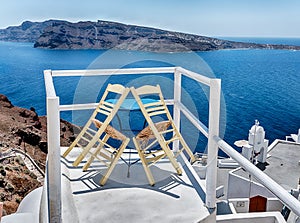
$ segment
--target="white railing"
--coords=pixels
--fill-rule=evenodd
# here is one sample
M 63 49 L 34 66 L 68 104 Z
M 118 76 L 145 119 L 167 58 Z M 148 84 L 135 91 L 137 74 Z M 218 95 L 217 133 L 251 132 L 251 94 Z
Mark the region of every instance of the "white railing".
M 46 183 L 47 187 L 42 194 L 46 197 L 48 217 L 48 222 L 52 222 L 59 223 L 62 221 L 61 216 L 61 176 L 60 153 L 60 120 L 59 103 L 59 99 L 56 95 L 55 89 L 53 84 L 52 73 L 50 70 L 46 70 L 44 73 L 47 100 L 46 104 L 47 108 L 47 132 L 48 152 L 46 169 L 47 179 Z M 44 215 L 43 210 L 46 207 L 41 207 L 41 214 Z M 40 216 L 41 220 L 45 221 L 45 216 Z M 41 199 L 44 200 L 44 198 Z
M 146 74 L 151 74 L 174 73 L 174 107 L 173 116 L 175 124 L 180 129 L 180 113 L 181 111 L 189 117 L 192 122 L 197 122 L 196 126 L 208 139 L 208 159 L 207 176 L 206 204 L 208 208 L 215 208 L 216 202 L 215 193 L 216 187 L 217 161 L 218 147 L 212 137 L 219 134 L 220 99 L 221 85 L 221 79 L 213 79 L 185 69 L 181 67 L 161 67 L 159 68 L 134 68 L 122 69 L 88 70 L 52 71 L 52 76 L 56 77 L 63 76 L 88 76 L 111 75 L 123 75 Z M 192 116 L 188 109 L 181 103 L 181 74 L 210 87 L 209 110 L 209 120 L 210 132 L 208 132 L 208 128 L 199 120 Z M 82 109 L 85 105 L 79 104 L 77 105 L 68 105 L 60 106 L 61 111 L 66 110 Z M 97 104 L 87 104 L 91 108 Z M 176 151 L 176 144 L 175 149 Z
M 59 149 L 59 112 L 62 111 L 74 110 L 91 109 L 95 108 L 97 104 L 93 103 L 85 104 L 59 105 L 59 99 L 56 95 L 52 77 L 81 76 L 121 75 L 148 74 L 161 74 L 170 73 L 174 74 L 174 100 L 168 100 L 168 104 L 174 104 L 174 110 L 173 114 L 175 124 L 180 128 L 180 112 L 182 111 L 188 118 L 208 139 L 208 161 L 210 164 L 207 169 L 208 172 L 207 177 L 206 204 L 208 208 L 215 208 L 216 202 L 215 194 L 216 186 L 217 162 L 216 156 L 217 158 L 218 147 L 216 143 L 213 139 L 214 135 L 219 135 L 220 96 L 221 86 L 219 79 L 212 79 L 180 67 L 163 67 L 161 68 L 150 68 L 116 69 L 86 70 L 68 70 L 52 71 L 48 70 L 44 71 L 46 90 L 47 101 L 48 131 L 48 180 L 52 183 L 48 185 L 48 193 L 51 198 L 48 198 L 49 212 L 49 221 L 52 222 L 51 219 L 57 221 L 58 216 L 61 216 L 61 205 L 59 197 L 61 192 L 59 189 L 61 179 L 60 178 L 60 172 L 58 163 L 60 156 L 58 153 Z M 210 87 L 210 99 L 209 122 L 210 130 L 199 120 L 181 103 L 181 78 L 182 74 Z M 52 198 L 56 200 L 56 204 L 53 204 Z
M 205 136 L 208 138 L 208 155 L 206 179 L 206 206 L 209 208 L 216 208 L 216 194 L 217 164 L 218 146 L 230 156 L 238 162 L 242 166 L 247 165 L 246 169 L 253 175 L 257 174 L 264 180 L 269 178 L 254 168 L 248 168 L 248 163 L 243 160 L 238 152 L 234 153 L 235 150 L 219 138 L 221 79 L 212 79 L 180 67 L 165 67 L 161 68 L 141 68 L 119 69 L 83 70 L 44 71 L 46 90 L 47 101 L 48 149 L 48 182 L 50 182 L 47 189 L 48 193 L 48 216 L 49 222 L 61 222 L 61 197 L 60 184 L 61 186 L 60 169 L 59 138 L 60 134 L 59 121 L 60 117 L 59 112 L 62 111 L 92 109 L 96 107 L 97 103 L 62 105 L 59 104 L 59 99 L 55 92 L 52 77 L 75 76 L 127 75 L 144 74 L 164 74 L 169 73 L 174 74 L 174 99 L 167 100 L 168 104 L 173 104 L 173 119 L 178 128 L 180 128 L 181 111 L 185 115 L 190 122 Z M 182 75 L 197 81 L 209 87 L 209 129 L 187 109 L 181 102 L 181 89 Z M 299 212 L 300 208 L 300 203 L 295 202 L 295 198 L 292 197 L 277 184 L 273 182 L 263 180 L 262 184 L 272 191 L 280 200 L 294 212 L 300 216 Z M 282 189 L 273 191 L 271 185 Z
M 300 202 L 288 192 L 267 175 L 259 169 L 254 165 L 247 159 L 235 150 L 228 144 L 223 140 L 217 136 L 214 136 L 214 140 L 216 141 L 218 145 L 226 154 L 232 158 L 237 162 L 248 172 L 253 176 L 279 199 L 281 200 L 281 202 L 291 209 L 296 215 L 300 216 Z

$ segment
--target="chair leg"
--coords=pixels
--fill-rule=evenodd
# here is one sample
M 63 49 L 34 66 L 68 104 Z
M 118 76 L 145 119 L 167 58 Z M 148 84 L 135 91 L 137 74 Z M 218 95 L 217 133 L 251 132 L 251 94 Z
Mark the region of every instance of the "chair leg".
M 64 155 L 62 155 L 65 159 L 66 157 L 76 145 L 77 144 L 77 140 L 73 141 L 73 142 L 69 147 L 63 154 Z
M 85 171 L 89 168 L 91 164 L 94 160 L 96 155 L 98 154 L 103 147 L 104 145 L 104 143 L 106 143 L 110 136 L 107 134 L 106 134 L 103 139 L 102 141 L 96 150 L 93 155 L 91 155 L 89 159 L 85 165 L 83 167 L 83 171 Z
M 63 154 L 64 155 L 62 155 L 65 159 L 66 157 L 70 152 L 77 144 L 80 140 L 88 128 L 89 125 L 90 127 L 91 122 L 91 118 L 90 118 L 85 126 L 77 136 L 76 138 L 70 146 Z
M 184 140 L 179 132 L 177 132 L 176 135 L 178 136 L 180 144 L 183 146 L 183 151 L 184 149 L 190 158 L 190 163 L 194 163 L 195 161 L 195 157 L 194 155 L 186 143 L 185 140 Z
M 190 158 L 190 163 L 192 163 L 192 164 L 196 161 L 195 158 L 194 154 L 192 152 L 186 144 L 184 140 L 181 140 L 181 142 L 183 146 L 185 151 L 186 151 Z
M 104 186 L 112 172 L 117 162 L 121 156 L 126 147 L 129 142 L 130 139 L 128 137 L 122 144 L 119 149 L 116 155 L 115 156 L 115 157 L 111 163 L 105 174 L 102 178 L 99 185 Z
M 153 176 L 147 163 L 147 161 L 142 150 L 139 145 L 139 144 L 135 138 L 133 138 L 133 141 L 137 151 L 138 151 L 138 154 L 142 162 L 143 167 L 145 171 L 147 177 L 150 185 L 153 186 L 154 186 L 155 182 Z
M 90 150 L 92 146 L 92 145 L 90 142 L 84 149 L 82 153 L 81 151 L 81 153 L 76 159 L 73 163 L 73 166 L 77 167 L 80 163 L 85 157 L 88 153 Z
M 89 152 L 92 147 L 96 144 L 97 140 L 99 140 L 100 137 L 103 132 L 98 130 L 98 132 L 94 135 L 92 139 L 88 144 L 83 150 L 81 153 L 76 159 L 73 163 L 73 166 L 77 167 L 80 163 L 85 157 Z M 101 126 L 100 130 L 104 130 L 107 125 L 102 125 L 104 126 Z
M 182 175 L 182 171 L 179 165 L 174 156 L 174 155 L 170 149 L 168 148 L 167 147 L 164 143 L 160 143 L 161 148 L 163 149 L 166 155 L 169 159 L 172 165 L 175 169 L 178 175 Z

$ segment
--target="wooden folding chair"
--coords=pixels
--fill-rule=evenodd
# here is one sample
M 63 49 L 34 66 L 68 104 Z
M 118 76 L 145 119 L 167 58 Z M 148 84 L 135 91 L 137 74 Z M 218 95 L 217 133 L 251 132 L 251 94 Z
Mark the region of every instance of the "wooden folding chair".
M 90 152 L 93 150 L 100 151 L 103 146 L 107 141 L 110 136 L 107 131 L 109 124 L 117 112 L 129 92 L 129 88 L 125 88 L 124 86 L 117 84 L 108 84 L 108 85 L 98 105 L 93 113 L 82 130 L 68 149 L 64 152 L 63 157 L 66 157 L 75 146 L 77 146 L 82 149 L 82 151 L 73 163 L 73 166 L 78 166 L 88 153 L 93 156 L 95 156 L 94 152 Z M 94 130 L 92 125 L 95 120 L 97 115 L 102 116 L 104 120 L 101 125 L 97 130 Z M 109 94 L 114 94 L 117 98 L 116 102 L 113 104 L 106 101 Z M 120 149 L 124 150 L 129 141 L 124 139 Z M 90 164 L 86 164 L 84 169 L 87 169 Z M 117 161 L 112 158 L 111 163 Z M 103 133 L 106 131 L 106 134 Z
M 161 159 L 167 157 L 179 175 L 181 175 L 182 171 L 176 159 L 179 154 L 184 150 L 190 158 L 190 162 L 194 162 L 195 158 L 192 152 L 186 143 L 175 125 L 168 109 L 166 105 L 159 85 L 155 86 L 146 85 L 136 89 L 133 87 L 131 87 L 131 91 L 137 102 L 148 124 L 148 127 L 140 132 L 137 136 L 132 139 L 136 147 L 140 157 L 148 179 L 150 184 L 150 185 L 154 185 L 155 182 L 149 167 Z M 155 95 L 160 99 L 156 102 L 148 103 L 143 104 L 141 98 L 148 95 Z M 149 149 L 156 143 L 158 143 L 161 149 L 154 152 L 149 152 Z M 153 119 L 158 116 L 162 116 L 166 121 L 155 123 L 154 124 Z M 175 143 L 179 145 L 179 150 L 174 154 L 170 146 Z M 149 143 L 149 139 L 153 139 L 151 138 L 155 138 L 155 140 Z M 170 139 L 167 136 L 172 135 Z M 148 131 L 148 135 L 144 133 Z

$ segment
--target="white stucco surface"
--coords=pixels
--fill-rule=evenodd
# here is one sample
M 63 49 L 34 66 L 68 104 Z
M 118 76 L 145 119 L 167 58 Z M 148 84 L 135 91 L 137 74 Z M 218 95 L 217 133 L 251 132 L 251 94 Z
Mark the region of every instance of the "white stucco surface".
M 120 161 L 107 182 L 103 187 L 98 184 L 106 168 L 98 162 L 94 163 L 90 170 L 83 172 L 81 168 L 83 164 L 75 168 L 72 166 L 72 162 L 76 157 L 79 151 L 73 150 L 66 159 L 62 158 L 62 166 L 67 167 L 69 173 L 63 173 L 62 178 L 70 182 L 71 191 L 63 191 L 64 196 L 72 196 L 73 198 L 76 210 L 72 210 L 72 204 L 69 208 L 69 203 L 63 203 L 63 210 L 78 215 L 79 222 L 100 222 L 113 223 L 120 222 L 124 223 L 129 222 L 162 222 L 166 223 L 171 222 L 198 222 L 204 219 L 210 215 L 202 200 L 184 170 L 182 176 L 178 176 L 168 160 L 163 160 L 150 168 L 152 172 L 156 183 L 153 187 L 149 185 L 143 168 L 140 162 L 130 167 L 130 177 L 127 177 L 128 167 L 124 162 Z M 132 160 L 137 159 L 136 154 L 131 155 Z M 128 159 L 128 157 L 123 158 Z

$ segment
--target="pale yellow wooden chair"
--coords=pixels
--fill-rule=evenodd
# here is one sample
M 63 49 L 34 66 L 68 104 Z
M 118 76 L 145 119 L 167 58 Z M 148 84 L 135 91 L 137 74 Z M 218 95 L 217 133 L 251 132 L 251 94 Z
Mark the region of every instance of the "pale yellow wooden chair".
M 131 91 L 139 106 L 148 124 L 148 127 L 141 131 L 137 136 L 132 139 L 134 143 L 139 155 L 146 173 L 150 185 L 154 185 L 155 183 L 154 179 L 149 167 L 154 164 L 161 159 L 167 157 L 179 175 L 181 175 L 182 171 L 176 159 L 179 154 L 184 150 L 190 158 L 191 163 L 195 161 L 194 155 L 184 140 L 182 136 L 175 125 L 168 109 L 165 103 L 163 95 L 159 85 L 155 86 L 146 85 L 136 89 L 133 87 L 131 87 Z M 156 102 L 148 103 L 143 104 L 141 98 L 150 95 L 155 95 L 160 99 Z M 159 150 L 149 152 L 149 149 L 155 145 L 157 142 L 161 149 Z M 158 123 L 154 123 L 153 119 L 158 116 L 166 120 Z M 175 143 L 179 145 L 178 151 L 172 151 L 172 145 Z M 167 138 L 170 134 L 172 135 L 171 138 Z M 150 142 L 149 139 L 154 139 L 152 138 L 156 138 Z
M 86 157 L 87 154 L 90 154 L 92 158 L 88 161 L 84 167 L 86 170 L 90 165 L 94 158 L 99 158 L 99 152 L 103 157 L 106 156 L 101 150 L 106 144 L 107 140 L 112 136 L 108 130 L 112 128 L 109 124 L 117 112 L 130 90 L 122 85 L 116 84 L 108 84 L 108 85 L 98 105 L 86 124 L 76 138 L 69 148 L 64 152 L 63 157 L 66 157 L 71 151 L 74 147 L 78 147 L 82 149 L 82 151 L 73 163 L 73 166 L 78 166 L 82 160 Z M 129 138 L 122 138 L 123 143 L 122 143 L 121 147 L 111 152 L 114 156 L 106 160 L 109 160 L 108 166 L 113 167 L 107 171 L 111 172 L 115 164 L 119 158 L 129 141 Z M 97 115 L 101 114 L 104 120 L 101 124 L 97 130 L 94 130 L 93 123 L 96 124 L 95 121 Z M 115 94 L 117 99 L 114 104 L 106 101 L 109 94 Z M 95 156 L 95 151 L 98 151 L 98 156 Z M 105 173 L 108 175 L 111 173 Z M 106 180 L 102 182 L 103 184 Z M 108 156 L 105 158 L 109 158 Z

